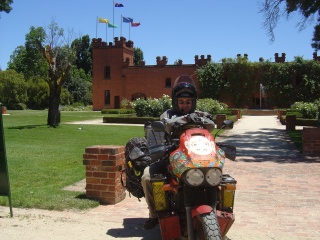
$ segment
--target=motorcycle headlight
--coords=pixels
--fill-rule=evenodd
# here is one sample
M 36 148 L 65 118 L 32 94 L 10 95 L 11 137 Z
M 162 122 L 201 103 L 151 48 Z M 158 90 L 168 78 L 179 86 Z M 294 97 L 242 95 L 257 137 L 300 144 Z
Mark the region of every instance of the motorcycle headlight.
M 206 173 L 206 179 L 207 183 L 208 183 L 212 186 L 216 186 L 221 183 L 222 177 L 222 171 L 218 168 L 213 168 L 209 169 Z
M 197 169 L 191 169 L 186 172 L 185 179 L 188 184 L 192 186 L 198 186 L 202 184 L 205 178 L 204 179 L 204 174 L 201 170 Z

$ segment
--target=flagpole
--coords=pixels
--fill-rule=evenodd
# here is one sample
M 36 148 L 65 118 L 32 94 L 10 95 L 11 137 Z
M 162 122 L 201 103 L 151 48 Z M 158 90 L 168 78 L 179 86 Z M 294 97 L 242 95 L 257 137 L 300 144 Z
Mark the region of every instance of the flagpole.
M 106 43 L 108 43 L 107 38 L 107 32 L 108 24 L 106 24 Z
M 131 25 L 131 21 L 129 24 L 129 41 L 130 39 L 130 33 Z
M 115 7 L 114 0 L 113 1 L 113 24 L 115 24 L 114 21 L 114 9 Z M 113 38 L 112 43 L 114 40 L 114 27 L 113 30 Z
M 121 21 L 120 34 L 120 38 L 122 35 L 122 15 L 121 13 L 121 18 L 120 23 Z
M 98 21 L 98 17 L 97 15 L 96 22 L 96 40 L 97 38 L 97 33 Z

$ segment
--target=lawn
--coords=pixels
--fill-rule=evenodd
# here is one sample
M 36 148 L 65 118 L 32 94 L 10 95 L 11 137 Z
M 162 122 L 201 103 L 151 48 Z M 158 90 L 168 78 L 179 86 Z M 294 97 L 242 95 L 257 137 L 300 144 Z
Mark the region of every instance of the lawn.
M 292 141 L 293 141 L 297 149 L 302 153 L 303 149 L 302 132 L 302 130 L 297 130 L 293 131 L 287 131 L 287 133 Z
M 71 209 L 81 209 L 90 208 L 98 205 L 100 203 L 85 198 L 85 192 L 75 192 L 63 190 L 64 187 L 71 185 L 85 178 L 85 167 L 82 162 L 83 158 L 82 156 L 86 147 L 94 145 L 125 145 L 128 139 L 135 136 L 143 136 L 143 126 L 119 126 L 97 125 L 84 125 L 83 130 L 79 130 L 80 125 L 66 124 L 66 122 L 102 118 L 103 115 L 99 112 L 61 112 L 61 122 L 60 126 L 53 128 L 46 125 L 47 111 L 40 111 L 26 110 L 24 111 L 7 111 L 8 115 L 3 115 L 3 120 L 7 159 L 12 200 L 13 207 L 34 208 L 58 210 Z M 8 205 L 8 197 L 0 197 L 0 205 Z
M 47 111 L 23 110 L 25 111 L 13 111 L 7 110 L 8 115 L 3 115 L 3 121 L 9 177 L 12 203 L 13 207 L 48 209 L 53 210 L 76 209 L 84 209 L 94 207 L 100 204 L 96 201 L 87 199 L 84 192 L 75 192 L 63 190 L 64 187 L 69 186 L 85 178 L 85 167 L 82 161 L 84 152 L 86 147 L 96 145 L 124 145 L 131 137 L 144 136 L 143 126 L 121 126 L 99 125 L 83 125 L 83 130 L 79 130 L 82 125 L 70 124 L 66 122 L 97 119 L 105 116 L 98 112 L 87 111 L 89 112 L 65 111 L 61 111 L 61 124 L 57 127 L 53 128 L 46 125 L 47 115 Z M 0 196 L 0 205 L 9 205 L 8 197 Z M 212 134 L 216 133 L 215 129 Z

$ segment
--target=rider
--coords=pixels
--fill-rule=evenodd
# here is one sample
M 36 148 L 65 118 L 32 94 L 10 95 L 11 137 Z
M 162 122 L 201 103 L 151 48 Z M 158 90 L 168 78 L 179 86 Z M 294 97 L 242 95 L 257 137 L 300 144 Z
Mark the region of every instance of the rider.
M 167 110 L 160 116 L 160 120 L 165 121 L 166 127 L 171 133 L 173 137 L 180 137 L 181 133 L 178 127 L 176 128 L 177 125 L 191 121 L 188 114 L 195 113 L 202 121 L 202 125 L 211 132 L 214 127 L 214 123 L 212 117 L 209 113 L 199 111 L 195 111 L 196 106 L 197 94 L 196 88 L 192 78 L 186 75 L 180 75 L 175 81 L 172 90 L 172 109 Z M 166 161 L 161 161 L 151 165 L 148 167 L 146 167 L 142 176 L 141 181 L 145 197 L 149 210 L 149 218 L 146 222 L 143 227 L 144 230 L 149 230 L 155 227 L 158 223 L 158 219 L 154 204 L 152 185 L 150 180 L 152 175 L 159 173 L 164 173 L 166 170 Z

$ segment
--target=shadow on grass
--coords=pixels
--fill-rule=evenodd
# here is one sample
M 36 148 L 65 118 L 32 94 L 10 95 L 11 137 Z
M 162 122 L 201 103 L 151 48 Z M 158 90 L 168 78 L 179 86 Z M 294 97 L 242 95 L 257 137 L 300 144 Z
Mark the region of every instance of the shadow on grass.
M 92 200 L 92 199 L 87 198 L 85 193 L 83 193 L 78 195 L 77 194 L 76 198 L 82 200 L 87 200 L 85 199 Z M 97 200 L 93 200 L 93 201 L 97 201 L 98 202 Z
M 51 127 L 45 124 L 41 124 L 39 125 L 28 125 L 22 126 L 8 127 L 8 129 L 24 130 L 25 129 L 33 129 L 39 127 L 41 127 L 46 126 Z

